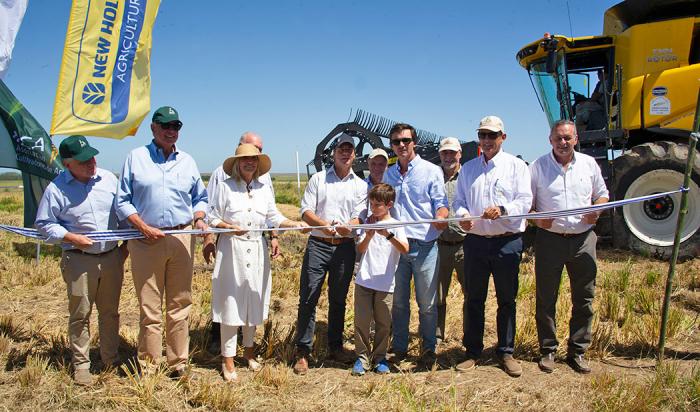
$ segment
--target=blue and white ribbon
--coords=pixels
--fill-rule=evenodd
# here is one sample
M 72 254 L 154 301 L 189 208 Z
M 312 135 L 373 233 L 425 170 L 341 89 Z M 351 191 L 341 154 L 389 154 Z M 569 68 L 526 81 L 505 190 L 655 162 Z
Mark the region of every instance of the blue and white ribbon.
M 550 219 L 576 215 L 580 215 L 598 212 L 613 208 L 667 196 L 689 190 L 686 188 L 681 188 L 677 190 L 643 196 L 600 204 L 571 209 L 543 212 L 536 212 L 520 215 L 508 215 L 499 217 L 499 219 L 515 220 L 520 219 Z M 345 225 L 352 229 L 381 229 L 411 225 L 427 224 L 441 222 L 456 222 L 483 219 L 479 216 L 470 216 L 468 217 L 457 217 L 445 219 L 429 219 L 413 221 L 400 221 L 389 223 L 378 223 L 355 225 Z M 134 229 L 98 231 L 80 233 L 97 242 L 130 240 L 144 238 L 143 234 L 139 231 Z M 0 224 L 0 229 L 37 240 L 45 241 L 46 238 L 33 229 Z M 203 231 L 197 229 L 163 230 L 164 234 L 183 234 L 202 235 L 208 233 L 224 233 L 237 232 L 241 230 L 213 228 Z M 295 227 L 283 228 L 263 228 L 247 230 L 248 232 L 285 231 L 334 228 L 339 225 L 324 226 Z

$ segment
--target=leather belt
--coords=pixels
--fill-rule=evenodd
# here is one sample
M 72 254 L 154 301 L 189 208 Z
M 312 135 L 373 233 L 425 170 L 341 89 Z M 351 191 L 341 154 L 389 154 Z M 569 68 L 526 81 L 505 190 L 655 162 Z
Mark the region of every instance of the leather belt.
M 451 246 L 459 245 L 463 244 L 463 240 L 454 241 L 450 241 L 444 240 L 438 238 L 436 242 L 440 245 L 444 245 Z
M 317 236 L 311 236 L 311 238 L 321 241 L 328 244 L 336 246 L 342 244 L 354 241 L 354 239 L 353 238 L 341 237 L 329 238 Z
M 589 231 L 590 233 L 590 229 L 583 232 L 577 233 L 559 233 L 551 231 L 546 230 L 547 229 L 541 229 L 546 231 L 552 234 L 560 236 L 566 238 L 571 238 L 580 236 L 588 233 Z
M 190 223 L 185 223 L 187 224 L 183 224 L 171 227 L 167 227 L 159 228 L 161 231 L 166 230 L 181 230 L 187 228 L 192 224 Z
M 118 248 L 116 247 L 107 251 L 99 253 L 89 253 L 84 251 L 80 249 L 74 249 L 66 250 L 66 252 L 70 252 L 84 255 L 97 257 L 98 256 L 102 256 L 112 252 Z
M 517 234 L 519 233 L 511 232 L 506 232 L 502 234 L 490 235 L 476 235 L 486 238 L 500 238 L 512 236 Z

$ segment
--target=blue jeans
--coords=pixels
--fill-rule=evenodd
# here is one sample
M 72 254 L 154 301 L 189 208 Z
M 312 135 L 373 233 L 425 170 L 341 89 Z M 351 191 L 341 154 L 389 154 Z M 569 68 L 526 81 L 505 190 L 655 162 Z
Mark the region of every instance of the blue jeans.
M 393 336 L 392 347 L 395 352 L 407 352 L 408 346 L 408 333 L 410 317 L 410 303 L 411 281 L 412 275 L 415 283 L 416 300 L 419 308 L 419 332 L 422 339 L 422 352 L 430 351 L 434 352 L 436 344 L 437 311 L 438 257 L 438 249 L 435 240 L 427 242 L 415 239 L 409 239 L 409 253 L 401 256 L 395 275 L 394 299 L 392 308 Z

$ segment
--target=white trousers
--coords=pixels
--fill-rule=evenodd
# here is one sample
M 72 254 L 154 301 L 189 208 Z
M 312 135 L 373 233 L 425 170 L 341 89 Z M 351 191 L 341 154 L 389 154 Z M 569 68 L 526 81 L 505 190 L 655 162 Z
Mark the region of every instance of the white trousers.
M 244 347 L 253 347 L 256 327 L 256 325 L 246 326 L 220 324 L 221 344 L 222 357 L 235 357 L 237 348 L 237 336 L 239 326 L 242 330 L 243 344 Z

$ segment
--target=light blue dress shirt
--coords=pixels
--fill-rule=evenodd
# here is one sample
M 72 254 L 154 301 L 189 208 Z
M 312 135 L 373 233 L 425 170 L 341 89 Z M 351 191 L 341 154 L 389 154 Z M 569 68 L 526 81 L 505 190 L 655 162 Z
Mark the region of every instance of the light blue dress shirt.
M 208 197 L 197 166 L 193 158 L 183 151 L 174 150 L 166 159 L 162 150 L 153 141 L 146 146 L 137 148 L 130 152 L 125 161 L 115 202 L 118 219 L 124 220 L 134 213 L 138 213 L 143 221 L 150 226 L 157 228 L 174 227 L 192 222 L 194 212 L 200 211 L 206 213 Z
M 96 174 L 86 184 L 75 179 L 68 169 L 64 170 L 49 184 L 44 192 L 38 208 L 35 224 L 39 233 L 47 237 L 49 243 L 60 244 L 64 250 L 76 249 L 73 245 L 62 241 L 67 232 L 76 233 L 118 229 L 117 215 L 113 206 L 118 183 L 116 177 L 110 172 L 97 167 Z M 96 242 L 89 248 L 83 251 L 93 254 L 97 254 L 112 250 L 116 245 L 116 241 Z
M 407 222 L 434 218 L 437 210 L 442 207 L 449 207 L 444 187 L 443 173 L 440 167 L 429 162 L 416 155 L 414 159 L 409 162 L 406 174 L 401 175 L 399 162 L 389 167 L 385 175 L 384 182 L 394 187 L 396 194 L 396 200 L 394 204 L 394 215 L 398 220 Z M 419 225 L 406 225 L 405 229 L 407 238 L 425 241 L 431 241 L 436 239 L 441 233 L 430 224 L 421 224 Z

